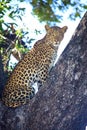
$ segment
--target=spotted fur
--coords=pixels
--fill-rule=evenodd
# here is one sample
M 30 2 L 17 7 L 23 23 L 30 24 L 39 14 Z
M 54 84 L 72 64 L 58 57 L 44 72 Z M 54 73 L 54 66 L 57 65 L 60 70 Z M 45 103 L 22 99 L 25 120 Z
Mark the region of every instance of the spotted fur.
M 33 84 L 37 82 L 39 86 L 42 86 L 43 84 L 46 80 L 48 76 L 49 72 L 54 64 L 55 60 L 56 60 L 58 48 L 60 43 L 62 40 L 67 29 L 67 26 L 65 26 L 62 28 L 56 26 L 50 27 L 47 24 L 45 27 L 47 33 L 44 38 L 36 42 L 34 46 L 24 57 L 16 66 L 9 79 L 4 89 L 2 99 L 5 104 L 6 105 L 10 107 L 15 107 L 28 103 L 31 98 L 35 95 L 35 91 L 33 87 L 32 88 Z

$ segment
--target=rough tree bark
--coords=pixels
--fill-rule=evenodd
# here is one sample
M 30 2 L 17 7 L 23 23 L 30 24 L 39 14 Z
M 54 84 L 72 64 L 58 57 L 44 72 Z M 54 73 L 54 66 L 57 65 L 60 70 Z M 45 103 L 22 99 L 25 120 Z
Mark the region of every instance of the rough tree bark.
M 0 55 L 0 99 L 1 97 L 1 93 L 2 95 L 3 88 L 5 84 L 5 75 L 3 67 L 1 53 Z
M 64 51 L 56 65 L 52 70 L 46 84 L 42 87 L 36 95 L 30 102 L 30 104 L 25 105 L 15 109 L 5 107 L 1 101 L 0 106 L 0 130 L 85 130 L 85 128 L 87 121 L 87 11 L 84 16 L 76 30 L 70 42 Z

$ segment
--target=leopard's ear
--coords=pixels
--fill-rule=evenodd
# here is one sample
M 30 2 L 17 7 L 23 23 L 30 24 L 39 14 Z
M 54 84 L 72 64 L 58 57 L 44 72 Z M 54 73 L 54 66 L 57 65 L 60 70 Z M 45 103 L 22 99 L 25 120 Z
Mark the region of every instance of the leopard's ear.
M 50 29 L 49 25 L 45 25 L 45 27 L 46 31 L 50 30 Z
M 68 28 L 69 27 L 65 26 L 61 28 L 62 32 L 65 33 Z

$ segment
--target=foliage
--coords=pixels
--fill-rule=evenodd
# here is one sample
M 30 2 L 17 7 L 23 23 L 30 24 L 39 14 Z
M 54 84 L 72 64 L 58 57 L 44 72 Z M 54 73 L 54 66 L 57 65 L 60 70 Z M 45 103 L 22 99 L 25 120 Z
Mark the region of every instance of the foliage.
M 9 0 L 1 0 L 0 3 L 0 52 L 2 56 L 4 66 L 4 70 L 7 71 L 9 67 L 8 66 L 11 54 L 13 54 L 16 59 L 19 60 L 21 59 L 22 55 L 28 51 L 27 47 L 24 41 L 22 40 L 27 36 L 25 35 L 29 32 L 24 32 L 23 30 L 19 29 L 18 28 L 18 24 L 16 22 L 18 18 L 21 22 L 22 21 L 22 17 L 24 14 L 25 8 L 21 8 L 17 2 L 15 4 L 13 1 Z M 6 17 L 7 19 L 9 18 L 10 23 L 7 22 Z M 28 40 L 25 41 L 29 42 L 30 39 L 27 37 Z
M 74 20 L 78 17 L 81 17 L 81 13 L 85 10 L 87 9 L 87 6 L 85 2 L 83 3 L 82 4 L 82 0 L 76 0 L 78 1 L 74 0 L 33 0 L 30 2 L 33 8 L 33 14 L 38 16 L 39 19 L 42 23 L 42 21 L 46 21 L 47 23 L 54 22 L 60 22 L 64 14 L 67 10 L 71 8 L 72 10 L 71 12 L 70 10 L 69 18 L 70 18 Z M 61 13 L 62 12 L 64 13 Z

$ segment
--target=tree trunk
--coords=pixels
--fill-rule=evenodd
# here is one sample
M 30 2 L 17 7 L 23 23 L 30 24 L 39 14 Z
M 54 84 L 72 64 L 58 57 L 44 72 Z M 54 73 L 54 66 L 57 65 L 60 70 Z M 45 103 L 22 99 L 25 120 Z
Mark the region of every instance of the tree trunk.
M 1 53 L 0 56 L 0 99 L 2 94 L 2 93 L 4 85 L 5 85 L 5 75 L 3 67 Z
M 87 121 L 87 11 L 86 13 L 81 21 L 74 34 L 70 42 L 66 48 L 58 61 L 56 65 L 52 70 L 50 74 L 49 78 L 46 83 L 39 91 L 36 95 L 30 102 L 30 104 L 25 105 L 15 109 L 5 107 L 1 101 L 0 106 L 0 130 L 85 130 L 85 128 Z

